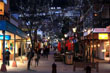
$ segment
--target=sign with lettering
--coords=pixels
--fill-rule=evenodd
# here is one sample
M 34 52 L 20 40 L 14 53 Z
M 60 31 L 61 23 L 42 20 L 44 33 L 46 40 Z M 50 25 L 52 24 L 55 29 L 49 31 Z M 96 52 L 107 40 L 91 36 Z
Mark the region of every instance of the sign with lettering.
M 4 3 L 2 2 L 0 2 L 0 15 L 4 15 Z

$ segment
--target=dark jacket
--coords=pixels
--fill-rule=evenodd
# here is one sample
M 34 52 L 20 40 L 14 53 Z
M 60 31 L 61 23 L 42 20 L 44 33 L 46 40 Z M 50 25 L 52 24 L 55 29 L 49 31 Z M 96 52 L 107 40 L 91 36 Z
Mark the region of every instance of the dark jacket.
M 5 59 L 8 60 L 10 59 L 10 53 L 11 52 L 7 51 L 5 53 Z

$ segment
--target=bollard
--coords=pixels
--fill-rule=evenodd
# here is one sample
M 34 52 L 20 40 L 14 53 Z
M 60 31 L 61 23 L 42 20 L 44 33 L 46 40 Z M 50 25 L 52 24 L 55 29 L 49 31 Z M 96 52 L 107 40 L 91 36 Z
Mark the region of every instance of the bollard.
M 91 67 L 88 65 L 85 70 L 86 70 L 86 73 L 91 73 Z
M 57 73 L 57 68 L 55 67 L 57 67 L 55 63 L 53 63 L 52 66 L 52 73 Z
M 99 63 L 97 61 L 96 64 L 96 72 L 99 72 L 99 65 L 98 67 Z
M 76 69 L 75 62 L 73 64 L 73 71 L 75 72 Z

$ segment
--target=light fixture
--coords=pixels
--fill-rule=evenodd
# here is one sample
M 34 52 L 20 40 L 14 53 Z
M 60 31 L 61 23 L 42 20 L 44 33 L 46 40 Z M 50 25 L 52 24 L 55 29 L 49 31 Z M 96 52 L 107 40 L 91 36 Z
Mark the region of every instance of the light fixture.
M 76 26 L 75 28 L 72 28 L 73 32 L 76 32 L 76 28 L 77 30 Z
M 64 39 L 65 38 L 62 38 L 62 42 Z
M 106 52 L 106 49 L 102 49 L 102 52 Z
M 26 35 L 29 36 L 29 33 Z
M 65 39 L 68 35 L 66 34 L 64 34 Z
M 50 37 L 47 38 L 50 39 Z
M 83 32 L 86 32 L 88 30 L 84 29 Z
M 88 31 L 88 34 L 92 33 L 91 32 L 90 28 Z
M 58 39 L 56 39 L 56 42 L 58 42 Z
M 96 14 L 95 12 L 94 16 L 98 16 L 97 12 Z
M 100 47 L 100 44 L 98 44 L 98 47 Z

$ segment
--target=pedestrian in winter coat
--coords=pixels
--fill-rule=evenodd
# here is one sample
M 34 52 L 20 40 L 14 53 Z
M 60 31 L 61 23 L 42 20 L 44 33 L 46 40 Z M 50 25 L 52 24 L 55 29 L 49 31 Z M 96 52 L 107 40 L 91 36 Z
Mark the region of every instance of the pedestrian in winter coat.
M 11 54 L 9 50 L 9 48 L 7 48 L 5 54 L 5 61 L 7 65 L 8 63 L 8 67 L 10 64 L 9 62 L 10 58 L 10 54 Z

